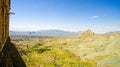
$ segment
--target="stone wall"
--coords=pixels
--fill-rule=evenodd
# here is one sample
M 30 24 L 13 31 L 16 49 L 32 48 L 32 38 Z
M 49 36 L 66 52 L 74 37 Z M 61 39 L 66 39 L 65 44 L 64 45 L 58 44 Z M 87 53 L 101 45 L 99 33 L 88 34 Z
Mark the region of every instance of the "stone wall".
M 0 0 L 0 53 L 2 49 L 5 43 L 5 42 L 7 39 L 9 35 L 9 17 L 10 11 L 9 13 L 10 9 L 10 0 Z

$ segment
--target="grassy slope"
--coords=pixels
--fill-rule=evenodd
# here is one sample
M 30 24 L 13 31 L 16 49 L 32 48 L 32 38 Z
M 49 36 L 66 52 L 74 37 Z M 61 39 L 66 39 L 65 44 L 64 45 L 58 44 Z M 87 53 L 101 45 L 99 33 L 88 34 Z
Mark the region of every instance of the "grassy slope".
M 96 64 L 92 61 L 91 60 L 87 61 L 83 61 L 78 57 L 71 53 L 69 53 L 71 52 L 65 49 L 69 46 L 71 46 L 67 44 L 69 43 L 66 43 L 66 39 L 62 38 L 58 39 L 60 38 L 54 38 L 50 39 L 34 39 L 26 40 L 18 41 L 14 41 L 14 43 L 18 44 L 16 45 L 19 50 L 20 53 L 22 57 L 26 63 L 27 66 L 30 67 L 96 67 Z

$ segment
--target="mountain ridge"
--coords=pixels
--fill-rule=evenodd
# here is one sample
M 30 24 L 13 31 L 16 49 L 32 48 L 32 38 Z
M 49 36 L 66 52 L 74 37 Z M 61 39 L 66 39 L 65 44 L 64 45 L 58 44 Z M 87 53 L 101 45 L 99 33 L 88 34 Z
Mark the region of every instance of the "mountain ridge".
M 46 30 L 32 31 L 10 31 L 10 36 L 17 36 L 22 35 L 29 36 L 42 37 L 53 37 L 66 36 L 74 36 L 80 33 L 81 32 L 74 32 L 61 30 L 55 30 L 51 29 L 53 30 Z

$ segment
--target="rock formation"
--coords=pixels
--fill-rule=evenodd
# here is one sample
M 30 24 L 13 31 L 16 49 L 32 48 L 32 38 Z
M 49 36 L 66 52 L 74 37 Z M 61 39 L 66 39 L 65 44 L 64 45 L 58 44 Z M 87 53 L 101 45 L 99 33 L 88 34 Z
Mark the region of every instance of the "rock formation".
M 79 37 L 87 37 L 94 36 L 96 34 L 90 30 L 86 30 L 80 34 Z
M 14 43 L 13 45 L 10 41 L 9 34 L 9 19 L 10 11 L 9 13 L 10 9 L 10 0 L 0 0 L 0 67 L 26 67 L 26 66 L 19 53 L 17 49 L 14 45 Z
M 9 16 L 10 4 L 10 0 L 0 0 L 0 51 L 1 51 L 3 47 L 5 42 L 7 39 L 9 35 Z

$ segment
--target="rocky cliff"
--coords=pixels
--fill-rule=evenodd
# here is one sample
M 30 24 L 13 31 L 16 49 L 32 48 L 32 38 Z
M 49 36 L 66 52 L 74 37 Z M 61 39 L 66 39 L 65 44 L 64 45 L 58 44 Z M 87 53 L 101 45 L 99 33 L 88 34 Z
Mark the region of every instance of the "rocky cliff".
M 9 16 L 10 4 L 10 0 L 0 0 L 0 51 L 1 51 L 4 45 L 4 44 L 8 37 L 9 33 Z
M 14 45 L 14 43 L 13 45 L 10 41 L 9 34 L 9 19 L 10 11 L 9 13 L 10 9 L 10 0 L 0 0 L 0 67 L 26 67 L 26 66 L 19 53 Z

